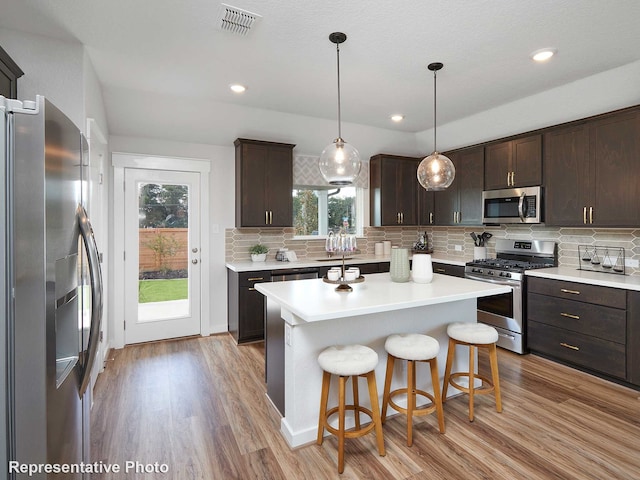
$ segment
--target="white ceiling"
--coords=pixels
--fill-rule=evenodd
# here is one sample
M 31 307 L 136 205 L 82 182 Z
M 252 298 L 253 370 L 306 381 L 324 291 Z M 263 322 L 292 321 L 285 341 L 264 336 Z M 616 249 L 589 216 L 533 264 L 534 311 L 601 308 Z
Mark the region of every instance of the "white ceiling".
M 419 132 L 433 127 L 433 76 L 425 66 L 439 60 L 446 66 L 438 75 L 438 124 L 446 123 L 640 59 L 640 0 L 403 0 L 394 1 L 338 0 L 307 1 L 295 0 L 226 0 L 229 4 L 258 14 L 263 17 L 249 34 L 243 37 L 220 31 L 216 25 L 220 0 L 0 0 L 0 26 L 84 43 L 109 102 L 106 106 L 110 132 L 118 134 L 118 115 L 126 115 L 126 109 L 116 106 L 119 92 L 125 97 L 136 92 L 185 97 L 185 103 L 200 99 L 329 119 L 336 119 L 336 49 L 327 36 L 334 31 L 346 32 L 348 40 L 340 49 L 343 121 L 407 132 Z M 559 54 L 546 64 L 534 64 L 528 54 L 543 47 L 557 47 Z M 228 85 L 237 82 L 248 85 L 248 91 L 242 97 L 229 91 Z M 405 121 L 396 125 L 388 119 L 393 112 L 405 114 Z

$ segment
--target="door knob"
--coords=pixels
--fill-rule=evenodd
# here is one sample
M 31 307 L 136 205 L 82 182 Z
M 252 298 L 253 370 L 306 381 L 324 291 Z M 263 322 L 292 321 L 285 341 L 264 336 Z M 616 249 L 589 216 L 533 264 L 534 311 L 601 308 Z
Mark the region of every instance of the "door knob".
M 196 259 L 194 259 L 190 262 L 193 264 L 197 264 L 198 262 L 198 260 Z
M 192 252 L 195 253 L 199 252 L 198 251 L 198 249 L 199 248 L 196 247 L 192 248 Z

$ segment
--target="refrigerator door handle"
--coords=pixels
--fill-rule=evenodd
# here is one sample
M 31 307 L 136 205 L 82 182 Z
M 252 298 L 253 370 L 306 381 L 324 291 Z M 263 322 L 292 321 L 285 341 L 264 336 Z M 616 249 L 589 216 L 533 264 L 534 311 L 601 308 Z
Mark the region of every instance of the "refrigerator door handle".
M 90 381 L 91 372 L 93 367 L 99 342 L 99 337 L 102 318 L 103 302 L 103 287 L 101 271 L 99 263 L 98 253 L 93 230 L 85 209 L 82 205 L 78 205 L 77 212 L 79 228 L 87 254 L 88 264 L 90 276 L 91 296 L 91 319 L 88 344 L 86 357 L 84 359 L 79 392 L 80 396 L 84 394 Z

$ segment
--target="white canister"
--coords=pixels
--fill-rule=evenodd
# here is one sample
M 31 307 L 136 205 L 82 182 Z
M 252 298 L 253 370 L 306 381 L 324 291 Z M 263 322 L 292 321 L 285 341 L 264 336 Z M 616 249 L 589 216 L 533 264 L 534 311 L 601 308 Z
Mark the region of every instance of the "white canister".
M 487 258 L 487 248 L 483 246 L 475 246 L 474 249 L 474 260 L 482 260 Z
M 415 283 L 420 283 L 424 284 L 431 283 L 433 279 L 433 271 L 431 254 L 414 254 L 412 260 L 412 278 Z
M 378 256 L 380 256 L 384 254 L 384 247 L 382 242 L 376 242 L 374 246 L 374 254 Z
M 383 241 L 383 254 L 386 255 L 391 255 L 391 241 Z

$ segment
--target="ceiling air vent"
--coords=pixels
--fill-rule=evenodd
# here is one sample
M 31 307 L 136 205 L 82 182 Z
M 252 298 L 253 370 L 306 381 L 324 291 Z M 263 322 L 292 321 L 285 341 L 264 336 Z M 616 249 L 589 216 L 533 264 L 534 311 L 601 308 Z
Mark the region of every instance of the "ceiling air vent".
M 217 23 L 220 29 L 234 34 L 243 36 L 248 34 L 253 27 L 262 17 L 259 15 L 239 8 L 224 4 L 221 4 Z

